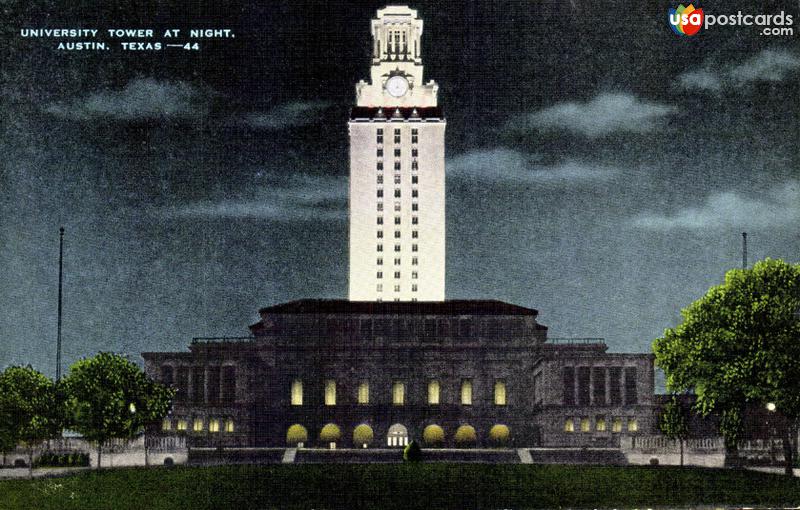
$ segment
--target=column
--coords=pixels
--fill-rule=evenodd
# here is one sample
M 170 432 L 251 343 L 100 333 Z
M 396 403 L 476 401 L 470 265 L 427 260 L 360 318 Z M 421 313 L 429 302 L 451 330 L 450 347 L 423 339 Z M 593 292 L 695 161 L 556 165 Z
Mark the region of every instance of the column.
M 605 388 L 605 400 L 607 404 L 611 405 L 610 385 L 611 387 L 610 371 L 608 367 L 604 367 L 605 379 L 606 383 Z
M 590 365 L 588 368 L 589 374 L 589 405 L 596 405 L 596 402 L 594 400 L 594 366 Z

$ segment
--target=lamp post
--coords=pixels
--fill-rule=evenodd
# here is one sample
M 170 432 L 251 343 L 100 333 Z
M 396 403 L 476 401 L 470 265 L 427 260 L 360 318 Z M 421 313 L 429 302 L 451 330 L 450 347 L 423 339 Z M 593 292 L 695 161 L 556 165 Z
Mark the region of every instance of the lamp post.
M 776 406 L 774 402 L 768 402 L 765 407 L 768 412 L 766 421 L 767 429 L 767 439 L 769 447 L 770 460 L 773 464 L 776 460 L 776 456 L 772 439 L 773 437 L 773 432 L 770 423 L 771 418 L 772 414 L 776 411 Z

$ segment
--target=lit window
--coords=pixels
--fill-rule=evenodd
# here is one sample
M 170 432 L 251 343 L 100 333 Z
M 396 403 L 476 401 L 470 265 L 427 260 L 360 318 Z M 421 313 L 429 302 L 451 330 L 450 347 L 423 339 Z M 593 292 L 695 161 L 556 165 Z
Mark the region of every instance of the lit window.
M 336 406 L 336 381 L 328 379 L 324 383 L 324 400 L 326 406 Z
M 472 392 L 473 388 L 471 379 L 464 379 L 461 384 L 461 405 L 472 405 Z
M 565 420 L 564 427 L 564 432 L 566 432 L 571 433 L 575 431 L 574 422 L 572 418 L 568 418 Z
M 598 416 L 596 419 L 596 430 L 599 432 L 605 432 L 606 430 L 606 421 L 604 416 Z
M 162 429 L 163 431 L 167 431 L 171 430 L 172 427 L 172 423 L 170 419 L 166 418 L 162 421 Z
M 590 430 L 590 420 L 587 418 L 582 418 L 580 421 L 580 428 L 581 432 L 589 432 Z
M 377 258 L 377 265 L 383 265 L 383 259 L 384 258 L 381 257 Z
M 496 380 L 494 386 L 494 404 L 500 406 L 506 406 L 506 385 L 505 381 L 501 380 Z
M 215 433 L 219 432 L 220 426 L 219 420 L 215 419 L 211 419 L 209 422 L 209 432 Z
M 622 419 L 618 417 L 613 419 L 612 424 L 612 432 L 618 433 L 622 431 Z
M 303 385 L 302 380 L 296 379 L 292 382 L 291 389 L 291 405 L 296 406 L 303 406 Z
M 204 421 L 200 418 L 196 418 L 193 422 L 193 431 L 196 432 L 202 432 L 204 428 Z
M 186 431 L 188 426 L 188 422 L 184 419 L 180 419 L 177 421 L 177 425 L 176 427 L 178 431 Z
M 439 381 L 435 380 L 430 380 L 428 386 L 428 404 L 432 405 L 436 405 L 440 404 L 440 385 Z
M 418 265 L 418 257 L 412 257 L 412 265 Z
M 224 425 L 224 429 L 226 433 L 232 433 L 235 431 L 234 424 L 233 420 L 229 419 L 227 420 L 226 420 Z
M 369 382 L 363 381 L 359 384 L 358 389 L 357 400 L 358 404 L 369 404 Z
M 630 432 L 637 432 L 638 430 L 638 422 L 636 418 L 629 418 L 627 424 L 627 430 Z
M 377 219 L 377 224 L 379 225 L 383 225 L 383 218 L 382 216 L 378 216 Z
M 404 405 L 405 389 L 405 384 L 399 381 L 395 381 L 392 386 L 392 403 L 395 405 Z

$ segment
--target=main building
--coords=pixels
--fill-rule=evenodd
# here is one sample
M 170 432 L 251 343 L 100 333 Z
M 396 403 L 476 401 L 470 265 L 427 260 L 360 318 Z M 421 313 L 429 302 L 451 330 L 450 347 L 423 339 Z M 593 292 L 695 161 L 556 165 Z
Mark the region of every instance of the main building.
M 356 84 L 356 103 L 350 114 L 350 205 L 349 300 L 302 300 L 261 308 L 259 320 L 245 337 L 194 339 L 187 352 L 143 353 L 147 374 L 178 389 L 172 412 L 159 427 L 162 435 L 186 435 L 190 445 L 251 447 L 292 446 L 400 447 L 417 438 L 427 446 L 618 446 L 623 435 L 655 432 L 653 358 L 646 354 L 610 354 L 602 339 L 549 340 L 536 310 L 492 300 L 445 300 L 445 213 L 444 116 L 438 104 L 438 84 L 424 81 L 420 49 L 423 21 L 409 7 L 391 6 L 380 10 L 372 22 L 373 52 L 370 82 Z

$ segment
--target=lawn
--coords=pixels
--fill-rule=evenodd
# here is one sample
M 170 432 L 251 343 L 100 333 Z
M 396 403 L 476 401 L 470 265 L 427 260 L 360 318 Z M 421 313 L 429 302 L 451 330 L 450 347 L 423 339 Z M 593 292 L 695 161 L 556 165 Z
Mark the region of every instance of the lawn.
M 579 508 L 719 505 L 796 506 L 800 503 L 800 479 L 748 471 L 667 467 L 606 467 L 462 464 L 343 464 L 144 468 L 106 470 L 50 479 L 0 481 L 0 508 L 167 509 L 231 508 L 237 510 L 252 508 L 267 509 L 377 508 L 381 509 L 438 508 L 534 508 L 575 507 Z

